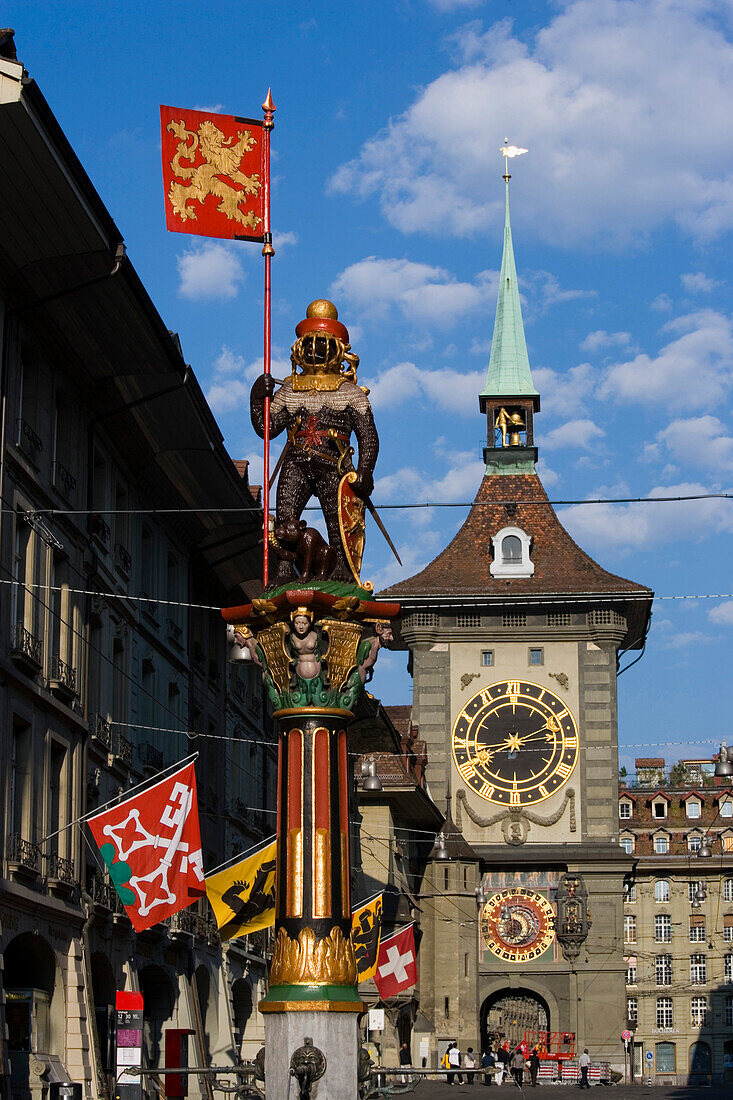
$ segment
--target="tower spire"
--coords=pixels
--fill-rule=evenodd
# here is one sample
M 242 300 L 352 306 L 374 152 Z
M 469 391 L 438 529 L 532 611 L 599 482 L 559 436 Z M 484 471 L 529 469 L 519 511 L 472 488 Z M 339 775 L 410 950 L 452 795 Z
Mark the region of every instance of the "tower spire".
M 490 357 L 485 383 L 479 395 L 480 409 L 487 414 L 487 446 L 484 453 L 488 473 L 533 472 L 537 451 L 533 446 L 533 413 L 539 410 L 540 402 L 539 394 L 533 383 L 525 337 L 511 231 L 509 188 L 510 174 L 508 168 L 509 159 L 528 151 L 509 144 L 506 138 L 500 153 L 505 157 L 505 216 L 503 250 L 494 329 Z

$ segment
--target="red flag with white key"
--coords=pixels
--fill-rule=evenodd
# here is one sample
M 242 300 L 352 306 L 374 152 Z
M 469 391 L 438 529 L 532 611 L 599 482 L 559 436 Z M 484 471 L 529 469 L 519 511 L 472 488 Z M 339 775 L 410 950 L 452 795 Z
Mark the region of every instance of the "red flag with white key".
M 381 939 L 379 949 L 376 971 L 374 978 L 381 999 L 385 1000 L 416 984 L 417 976 L 416 952 L 413 925 L 411 924 L 399 931 Z
M 88 819 L 88 823 L 114 885 L 137 933 L 192 904 L 205 894 L 195 772 L 192 761 L 164 779 L 110 809 L 106 809 Z

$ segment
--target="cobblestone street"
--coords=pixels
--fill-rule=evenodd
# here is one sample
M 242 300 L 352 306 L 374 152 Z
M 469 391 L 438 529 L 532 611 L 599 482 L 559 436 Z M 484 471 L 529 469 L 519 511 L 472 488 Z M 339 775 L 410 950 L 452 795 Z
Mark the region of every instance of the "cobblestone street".
M 686 1086 L 651 1087 L 638 1085 L 632 1087 L 624 1085 L 612 1086 L 593 1086 L 600 1090 L 598 1096 L 616 1097 L 620 1100 L 664 1100 L 692 1100 L 703 1095 L 710 1100 L 730 1100 L 733 1090 L 731 1084 L 723 1084 L 703 1089 Z M 474 1086 L 448 1085 L 444 1082 L 427 1081 L 419 1084 L 412 1094 L 417 1100 L 445 1100 L 449 1097 L 455 1097 L 456 1093 L 491 1097 L 500 1095 L 505 1100 L 509 1100 L 521 1092 L 512 1083 L 500 1086 L 490 1086 L 494 1091 L 478 1083 Z M 534 1089 L 530 1086 L 523 1086 L 521 1093 L 524 1097 L 538 1095 L 548 1100 L 568 1100 L 579 1096 L 578 1085 L 544 1085 Z

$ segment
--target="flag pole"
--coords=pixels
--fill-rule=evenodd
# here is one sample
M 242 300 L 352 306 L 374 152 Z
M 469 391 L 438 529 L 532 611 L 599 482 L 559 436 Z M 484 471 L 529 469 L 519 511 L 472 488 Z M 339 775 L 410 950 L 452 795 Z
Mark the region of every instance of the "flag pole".
M 276 109 L 272 99 L 271 88 L 262 106 L 264 113 L 263 139 L 264 229 L 264 242 L 262 252 L 265 261 L 264 284 L 264 342 L 263 373 L 269 376 L 271 372 L 271 261 L 274 254 L 270 221 L 270 137 L 274 124 L 274 113 Z M 264 463 L 263 486 L 263 585 L 266 589 L 269 582 L 269 509 L 270 423 L 270 398 L 266 396 L 264 404 Z

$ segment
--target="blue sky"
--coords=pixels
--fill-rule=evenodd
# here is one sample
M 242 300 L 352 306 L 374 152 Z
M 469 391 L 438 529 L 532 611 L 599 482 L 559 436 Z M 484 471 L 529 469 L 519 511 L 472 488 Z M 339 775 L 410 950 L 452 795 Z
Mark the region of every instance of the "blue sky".
M 249 426 L 247 393 L 261 356 L 262 263 L 257 246 L 226 244 L 165 232 L 158 132 L 158 103 L 255 116 L 270 84 L 278 110 L 273 138 L 274 336 L 276 369 L 285 370 L 294 327 L 312 297 L 333 296 L 361 360 L 360 381 L 370 385 L 382 442 L 374 500 L 380 502 L 471 500 L 483 471 L 479 458 L 486 430 L 476 401 L 487 363 L 500 258 L 503 196 L 501 145 L 505 135 L 531 152 L 513 163 L 512 224 L 531 363 L 543 406 L 536 424 L 544 483 L 552 499 L 726 491 L 733 487 L 733 347 L 729 263 L 733 209 L 731 103 L 733 8 L 723 0 L 571 0 L 555 3 L 466 0 L 195 4 L 10 1 L 2 20 L 15 28 L 19 56 L 40 87 L 124 235 L 130 256 L 169 327 L 175 329 L 220 421 L 230 453 L 262 470 L 258 444 Z M 635 755 L 706 755 L 730 731 L 733 598 L 657 602 L 646 655 L 620 682 L 620 732 L 627 764 Z M 558 514 L 579 543 L 606 567 L 668 595 L 732 592 L 733 501 L 569 508 Z M 363 576 L 382 584 L 416 572 L 446 544 L 466 514 L 459 509 L 384 513 L 406 566 L 400 572 L 373 529 Z M 404 654 L 386 654 L 372 686 L 388 704 L 410 701 Z

